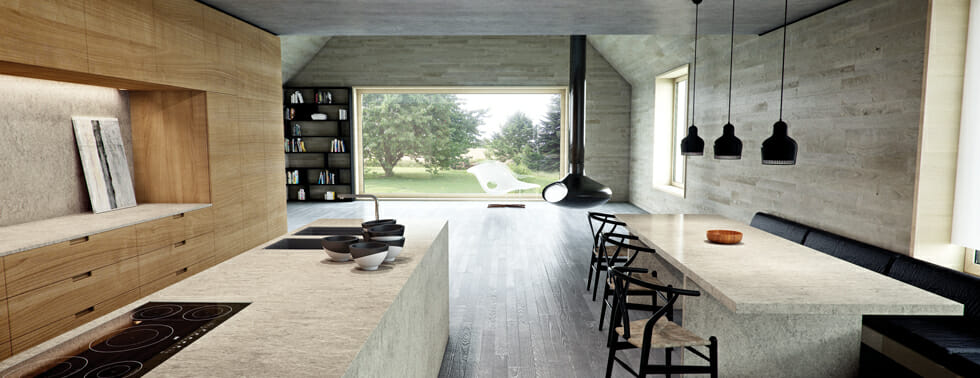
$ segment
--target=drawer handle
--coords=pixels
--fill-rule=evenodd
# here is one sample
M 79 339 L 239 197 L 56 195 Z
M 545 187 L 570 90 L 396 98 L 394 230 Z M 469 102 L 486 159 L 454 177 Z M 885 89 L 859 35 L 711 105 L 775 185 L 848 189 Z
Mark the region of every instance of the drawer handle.
M 188 267 L 186 267 L 181 269 L 176 272 L 176 275 L 180 275 L 187 272 L 188 271 Z
M 69 241 L 69 245 L 74 245 L 82 243 L 89 241 L 89 236 L 86 236 L 74 239 L 73 239 Z
M 83 316 L 87 314 L 95 311 L 94 305 L 85 309 L 74 314 L 75 317 L 77 318 Z
M 183 218 L 185 215 L 185 213 L 180 213 L 175 215 L 171 218 L 176 219 Z
M 87 278 L 91 277 L 93 274 L 92 270 L 72 277 L 73 282 L 81 280 Z
M 182 241 L 175 243 L 174 244 L 174 248 L 180 247 L 186 244 L 186 240 L 182 240 Z

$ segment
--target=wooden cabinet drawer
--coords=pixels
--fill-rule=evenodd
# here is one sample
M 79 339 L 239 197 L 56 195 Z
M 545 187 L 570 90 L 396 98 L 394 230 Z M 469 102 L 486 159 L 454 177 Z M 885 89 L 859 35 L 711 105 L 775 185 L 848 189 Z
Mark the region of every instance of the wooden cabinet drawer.
M 118 262 L 136 255 L 136 231 L 134 227 L 127 227 L 119 229 L 91 235 L 86 237 L 5 256 L 3 262 L 5 269 L 7 292 L 10 297 L 47 285 L 77 276 Z
M 8 299 L 11 337 L 15 339 L 48 324 L 67 317 L 81 317 L 93 311 L 95 305 L 122 294 L 138 286 L 138 258 L 131 258 L 112 265 L 90 271 L 90 273 L 63 280 L 55 283 Z
M 91 311 L 86 312 L 78 315 L 73 314 L 53 321 L 12 340 L 11 352 L 16 354 L 29 348 L 109 313 L 121 307 L 134 302 L 139 298 L 139 289 L 133 289 L 110 299 L 91 306 Z
M 146 296 L 167 287 L 184 279 L 192 276 L 214 265 L 213 256 L 204 260 L 188 266 L 166 274 L 164 276 L 146 284 L 140 286 L 140 297 Z
M 139 254 L 151 252 L 175 243 L 212 231 L 213 227 L 212 212 L 210 207 L 183 213 L 145 223 L 138 226 Z
M 213 257 L 214 253 L 214 240 L 213 233 L 207 233 L 200 236 L 175 243 L 171 245 L 139 256 L 140 284 L 145 284 L 181 270 L 208 258 Z

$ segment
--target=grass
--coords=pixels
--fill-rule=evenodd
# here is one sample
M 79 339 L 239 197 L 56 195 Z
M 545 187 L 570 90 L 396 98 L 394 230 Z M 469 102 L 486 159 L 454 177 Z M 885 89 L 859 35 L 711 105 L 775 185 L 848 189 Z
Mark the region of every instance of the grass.
M 395 166 L 393 177 L 384 177 L 383 170 L 379 167 L 364 167 L 364 188 L 366 193 L 447 194 L 484 194 L 483 190 L 475 176 L 463 170 L 455 170 L 441 171 L 435 175 L 430 174 L 422 167 L 407 167 Z M 523 194 L 540 193 L 543 187 L 559 179 L 557 172 L 532 172 L 527 176 L 518 176 L 519 180 L 540 185 L 540 187 L 522 191 L 514 191 L 509 194 Z

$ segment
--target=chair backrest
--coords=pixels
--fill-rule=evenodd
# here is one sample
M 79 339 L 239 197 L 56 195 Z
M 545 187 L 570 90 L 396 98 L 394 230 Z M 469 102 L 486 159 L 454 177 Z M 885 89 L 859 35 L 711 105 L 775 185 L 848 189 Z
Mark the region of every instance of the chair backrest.
M 605 257 L 607 266 L 614 267 L 616 261 L 619 256 L 627 257 L 627 261 L 620 265 L 624 267 L 630 267 L 637 256 L 641 253 L 656 253 L 656 250 L 648 247 L 629 243 L 627 240 L 634 241 L 639 241 L 638 237 L 631 235 L 621 234 L 610 232 L 602 233 L 602 240 L 599 248 L 604 251 L 607 246 L 615 247 L 613 254 L 605 253 L 601 255 Z
M 700 296 L 700 291 L 675 288 L 671 286 L 662 286 L 640 280 L 631 276 L 631 271 L 621 267 L 611 268 L 614 283 L 613 323 L 610 327 L 610 341 L 615 341 L 615 327 L 623 327 L 623 337 L 629 340 L 631 332 L 629 324 L 629 312 L 625 307 L 631 287 L 638 286 L 644 289 L 660 292 L 667 300 L 653 315 L 647 323 L 644 330 L 644 345 L 649 344 L 650 331 L 657 321 L 669 312 L 673 310 L 673 306 L 680 296 Z
M 753 217 L 750 223 L 751 226 L 768 232 L 788 240 L 801 244 L 805 241 L 810 228 L 804 225 L 773 215 L 761 212 L 757 212 Z
M 980 318 L 980 278 L 907 256 L 902 255 L 897 258 L 889 271 L 888 276 L 963 304 L 965 317 Z
M 819 230 L 811 230 L 807 236 L 804 245 L 881 274 L 887 274 L 899 255 L 888 250 Z
M 485 192 L 492 193 L 505 193 L 519 189 L 527 189 L 540 186 L 537 184 L 523 182 L 517 179 L 507 165 L 501 162 L 493 160 L 488 160 L 467 169 L 467 171 L 475 176 Z M 489 188 L 489 182 L 497 183 L 495 188 Z
M 617 220 L 614 215 L 605 213 L 595 212 L 588 212 L 588 220 L 593 239 L 593 251 L 598 251 L 600 246 L 602 243 L 602 234 L 609 232 L 615 232 L 620 226 L 625 228 L 626 224 Z

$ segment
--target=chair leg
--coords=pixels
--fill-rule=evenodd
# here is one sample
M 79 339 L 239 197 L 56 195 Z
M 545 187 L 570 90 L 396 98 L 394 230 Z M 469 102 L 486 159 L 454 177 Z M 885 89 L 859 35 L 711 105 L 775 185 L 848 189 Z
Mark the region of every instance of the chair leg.
M 587 291 L 592 285 L 592 279 L 593 273 L 596 269 L 596 259 L 595 255 L 593 255 L 590 260 L 590 264 L 589 268 L 587 284 Z M 598 274 L 596 271 L 596 275 L 598 278 Z
M 709 338 L 710 343 L 709 348 L 710 368 L 711 372 L 710 374 L 711 378 L 718 378 L 718 352 L 717 339 L 714 335 Z
M 602 331 L 606 312 L 607 306 L 605 292 L 603 298 L 601 302 L 601 306 L 600 319 L 598 329 L 600 331 Z M 611 320 L 610 324 L 613 324 Z
M 597 269 L 596 273 L 593 287 L 592 300 L 594 301 L 596 300 L 596 296 L 599 283 L 601 281 L 599 277 L 599 272 Z M 607 278 L 608 276 L 608 271 L 607 273 Z
M 607 362 L 606 372 L 605 376 L 606 378 L 610 378 L 612 373 L 614 362 L 615 354 L 616 350 L 614 346 L 610 346 L 609 348 L 609 352 Z
M 670 372 L 672 363 L 671 356 L 672 358 L 672 348 L 666 348 L 665 351 L 665 376 L 666 378 L 670 378 L 671 374 Z

